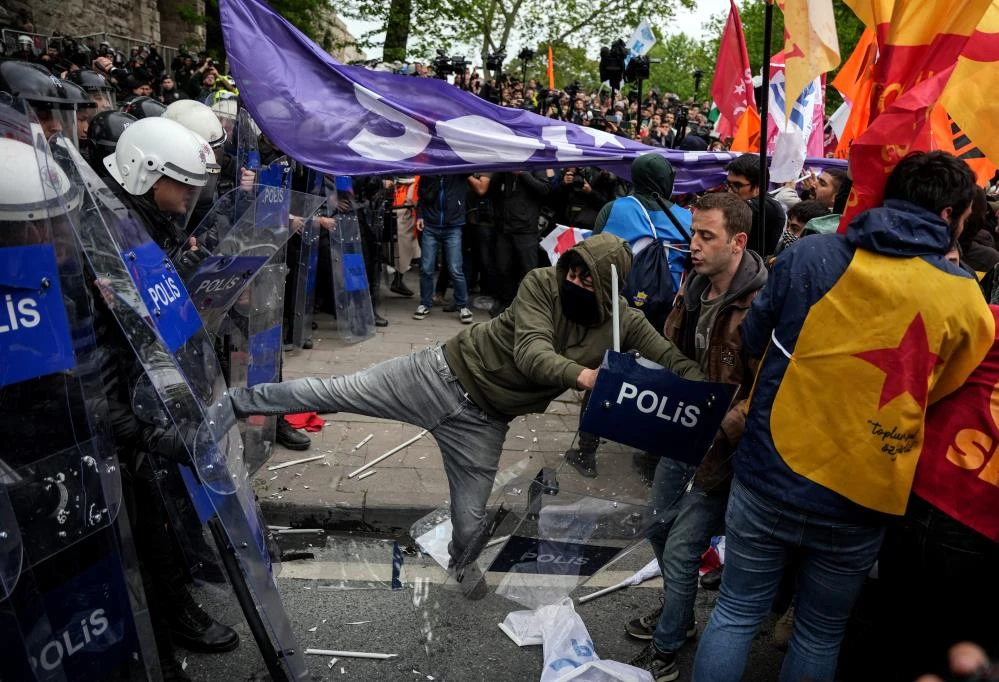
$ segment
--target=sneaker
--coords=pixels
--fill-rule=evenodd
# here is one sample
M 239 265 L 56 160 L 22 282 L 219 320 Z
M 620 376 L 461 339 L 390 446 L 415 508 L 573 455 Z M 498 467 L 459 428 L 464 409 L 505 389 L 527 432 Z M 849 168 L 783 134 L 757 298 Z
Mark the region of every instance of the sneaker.
M 575 448 L 571 448 L 565 452 L 565 460 L 571 465 L 583 476 L 589 478 L 594 478 L 598 476 L 595 461 L 595 453 L 594 451 Z
M 424 305 L 420 305 L 416 310 L 413 315 L 413 319 L 417 320 L 421 320 L 426 318 L 430 313 L 432 309 Z
M 653 639 L 653 634 L 663 611 L 663 603 L 658 608 L 650 613 L 630 621 L 626 624 L 625 629 L 627 634 L 637 639 L 649 641 Z
M 466 307 L 462 307 L 459 312 L 459 318 L 462 324 L 468 324 L 472 323 L 474 318 L 471 310 Z
M 794 612 L 794 605 L 792 604 L 782 616 L 778 620 L 775 625 L 773 638 L 775 646 L 778 650 L 786 651 L 793 632 Z
M 656 610 L 646 615 L 633 620 L 627 623 L 625 627 L 626 633 L 636 639 L 648 641 L 652 640 L 655 631 L 663 611 L 663 605 L 661 604 Z M 696 635 L 696 621 L 693 621 L 685 632 L 686 639 L 693 639 Z
M 650 672 L 655 682 L 671 682 L 678 679 L 680 675 L 675 652 L 659 652 L 652 643 L 645 648 L 635 658 L 630 661 L 630 665 L 637 667 Z

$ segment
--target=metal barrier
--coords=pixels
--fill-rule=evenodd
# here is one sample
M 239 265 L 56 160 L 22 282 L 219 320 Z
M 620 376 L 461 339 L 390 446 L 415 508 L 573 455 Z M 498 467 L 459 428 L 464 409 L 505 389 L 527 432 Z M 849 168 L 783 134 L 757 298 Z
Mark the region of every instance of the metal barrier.
M 78 36 L 74 39 L 88 45 L 96 52 L 100 42 L 108 42 L 114 49 L 123 53 L 127 61 L 130 57 L 132 48 L 151 47 L 156 49 L 163 61 L 168 72 L 170 70 L 172 61 L 180 54 L 179 48 L 158 44 L 132 37 L 103 32 Z
M 26 35 L 32 39 L 36 56 L 45 52 L 52 37 L 42 34 L 12 29 L 3 29 L 0 33 L 0 40 L 3 44 L 3 53 L 10 56 L 18 50 L 18 38 L 22 35 Z

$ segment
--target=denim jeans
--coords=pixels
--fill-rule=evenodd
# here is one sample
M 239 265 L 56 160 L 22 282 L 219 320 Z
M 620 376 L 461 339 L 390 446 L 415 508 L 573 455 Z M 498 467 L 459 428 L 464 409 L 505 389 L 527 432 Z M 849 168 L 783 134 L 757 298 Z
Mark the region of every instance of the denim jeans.
M 422 305 L 428 308 L 432 307 L 432 299 L 434 292 L 434 281 L 439 245 L 443 244 L 445 265 L 447 268 L 454 287 L 454 300 L 459 309 L 468 306 L 468 295 L 466 282 L 463 272 L 462 247 L 462 226 L 437 227 L 425 225 L 421 238 L 420 299 Z
M 752 640 L 770 610 L 790 553 L 797 557 L 795 616 L 792 636 L 779 678 L 783 682 L 826 682 L 834 679 L 839 651 L 851 609 L 878 554 L 884 533 L 884 526 L 856 525 L 813 515 L 767 498 L 734 480 L 726 516 L 726 563 L 719 598 L 699 645 L 694 664 L 693 682 L 737 682 L 742 679 Z
M 653 517 L 647 536 L 657 557 L 664 580 L 665 599 L 663 611 L 653 636 L 653 642 L 659 651 L 676 651 L 686 642 L 686 632 L 694 620 L 694 607 L 698 583 L 698 572 L 701 556 L 708 546 L 712 535 L 722 527 L 727 500 L 727 491 L 706 491 L 690 483 L 697 468 L 662 456 L 658 463 L 653 481 L 651 506 Z
M 237 415 L 279 415 L 312 411 L 321 413 L 344 412 L 411 423 L 431 431 L 440 448 L 450 490 L 453 533 L 450 554 L 457 561 L 483 521 L 508 426 L 505 422 L 487 415 L 470 400 L 447 363 L 443 346 L 434 346 L 408 356 L 392 359 L 351 375 L 326 378 L 304 378 L 286 382 L 231 389 L 232 405 Z

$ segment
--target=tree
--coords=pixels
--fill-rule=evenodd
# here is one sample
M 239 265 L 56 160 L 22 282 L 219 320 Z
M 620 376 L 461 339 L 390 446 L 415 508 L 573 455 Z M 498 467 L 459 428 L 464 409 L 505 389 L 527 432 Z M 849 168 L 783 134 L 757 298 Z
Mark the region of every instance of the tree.
M 385 25 L 386 33 L 383 51 L 383 61 L 405 61 L 406 57 L 412 10 L 412 0 L 391 0 L 390 6 Z
M 709 42 L 694 39 L 685 34 L 675 34 L 661 38 L 649 52 L 650 60 L 659 59 L 660 63 L 650 64 L 650 81 L 646 88 L 646 93 L 649 85 L 658 87 L 661 93 L 676 93 L 682 101 L 695 95 L 695 81 L 694 72 L 698 70 L 702 71 L 702 81 L 697 94 L 701 99 L 710 98 L 711 77 L 716 60 L 717 50 L 712 50 Z
M 327 0 L 268 0 L 271 8 L 316 42 L 324 44 L 329 42 L 323 23 L 324 19 L 323 10 L 329 6 Z M 224 49 L 219 10 L 219 0 L 205 0 L 206 50 L 218 58 L 224 53 Z
M 484 62 L 487 55 L 505 46 L 511 53 L 513 44 L 526 45 L 541 43 L 562 44 L 569 40 L 578 45 L 598 43 L 607 44 L 617 38 L 627 38 L 633 28 L 647 17 L 652 24 L 664 24 L 672 17 L 676 6 L 692 8 L 696 0 L 674 0 L 662 3 L 646 3 L 641 0 L 428 0 L 415 3 L 411 26 L 412 53 L 416 59 L 430 60 L 437 49 L 450 53 L 455 45 L 473 45 L 477 47 L 480 59 Z M 388 15 L 390 0 L 359 0 L 342 10 L 345 16 L 369 20 L 381 20 Z M 371 47 L 373 33 L 359 38 L 359 47 Z

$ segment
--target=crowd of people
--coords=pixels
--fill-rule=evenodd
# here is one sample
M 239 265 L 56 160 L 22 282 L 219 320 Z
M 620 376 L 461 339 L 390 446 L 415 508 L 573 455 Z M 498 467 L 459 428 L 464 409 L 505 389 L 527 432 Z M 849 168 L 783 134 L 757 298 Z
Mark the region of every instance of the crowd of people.
M 660 319 L 634 305 L 622 317 L 622 344 L 682 375 L 738 385 L 738 396 L 701 465 L 692 467 L 650 452 L 651 506 L 658 520 L 648 532 L 665 580 L 662 606 L 624 625 L 628 634 L 650 644 L 634 662 L 662 682 L 678 679 L 677 653 L 695 637 L 694 607 L 700 557 L 713 535 L 725 530 L 728 548 L 719 599 L 697 645 L 694 680 L 741 680 L 753 638 L 776 603 L 788 628 L 781 680 L 910 679 L 929 669 L 944 673 L 946 647 L 963 639 L 996 646 L 995 539 L 959 522 L 912 488 L 917 465 L 891 466 L 930 441 L 946 414 L 935 406 L 962 393 L 996 354 L 997 206 L 964 162 L 940 151 L 906 156 L 888 178 L 883 205 L 862 214 L 838 234 L 852 184 L 847 172 L 831 168 L 782 187 L 767 187 L 754 153 L 733 159 L 723 185 L 698 195 L 673 195 L 674 170 L 662 155 L 647 155 L 635 160 L 630 183 L 600 168 L 575 167 L 507 172 L 341 179 L 323 227 L 339 214 L 358 215 L 376 324 L 382 278 L 393 295 L 416 298 L 402 276 L 417 262 L 420 292 L 412 317 L 422 321 L 438 306 L 471 326 L 475 296 L 487 297 L 489 321 L 465 328 L 445 344 L 347 376 L 269 383 L 230 392 L 237 416 L 349 411 L 412 422 L 431 430 L 441 449 L 452 497 L 452 572 L 472 570 L 468 549 L 482 524 L 509 421 L 544 408 L 566 389 L 592 390 L 611 337 L 611 263 L 624 273 L 657 241 L 668 245 L 670 305 Z M 29 102 L 47 138 L 64 134 L 180 270 L 195 267 L 201 258 L 191 215 L 203 215 L 229 188 L 253 192 L 254 170 L 238 166 L 231 147 L 239 88 L 207 55 L 181 55 L 168 67 L 151 47 L 122 54 L 106 43 L 91 46 L 65 38 L 42 51 L 27 37 L 0 67 L 0 90 Z M 97 325 L 108 350 L 109 398 L 124 416 L 115 426 L 124 466 L 134 468 L 138 549 L 151 574 L 147 588 L 167 679 L 186 679 L 172 652 L 174 644 L 210 653 L 234 648 L 239 637 L 194 604 L 165 528 L 169 527 L 141 452 L 182 459 L 176 434 L 136 424 L 122 394 L 137 369 L 120 356 L 132 353 L 106 322 Z M 712 134 L 707 107 L 651 91 L 645 100 L 543 90 L 533 82 L 486 83 L 471 73 L 465 79 L 476 94 L 659 146 L 696 151 L 725 148 Z M 885 601 L 875 616 L 878 654 L 866 670 L 844 670 L 839 656 L 852 611 L 876 563 Z M 539 242 L 558 226 L 581 228 L 593 235 L 550 264 Z M 597 477 L 598 437 L 583 433 L 565 459 L 584 476 Z M 292 448 L 307 449 L 309 440 L 280 420 L 278 439 Z M 154 170 L 132 173 L 120 150 L 157 160 Z M 263 134 L 257 141 L 264 166 L 284 156 Z M 316 299 L 321 310 L 335 298 L 327 277 Z M 294 188 L 308 173 L 287 158 Z M 464 576 L 470 591 L 484 583 Z

